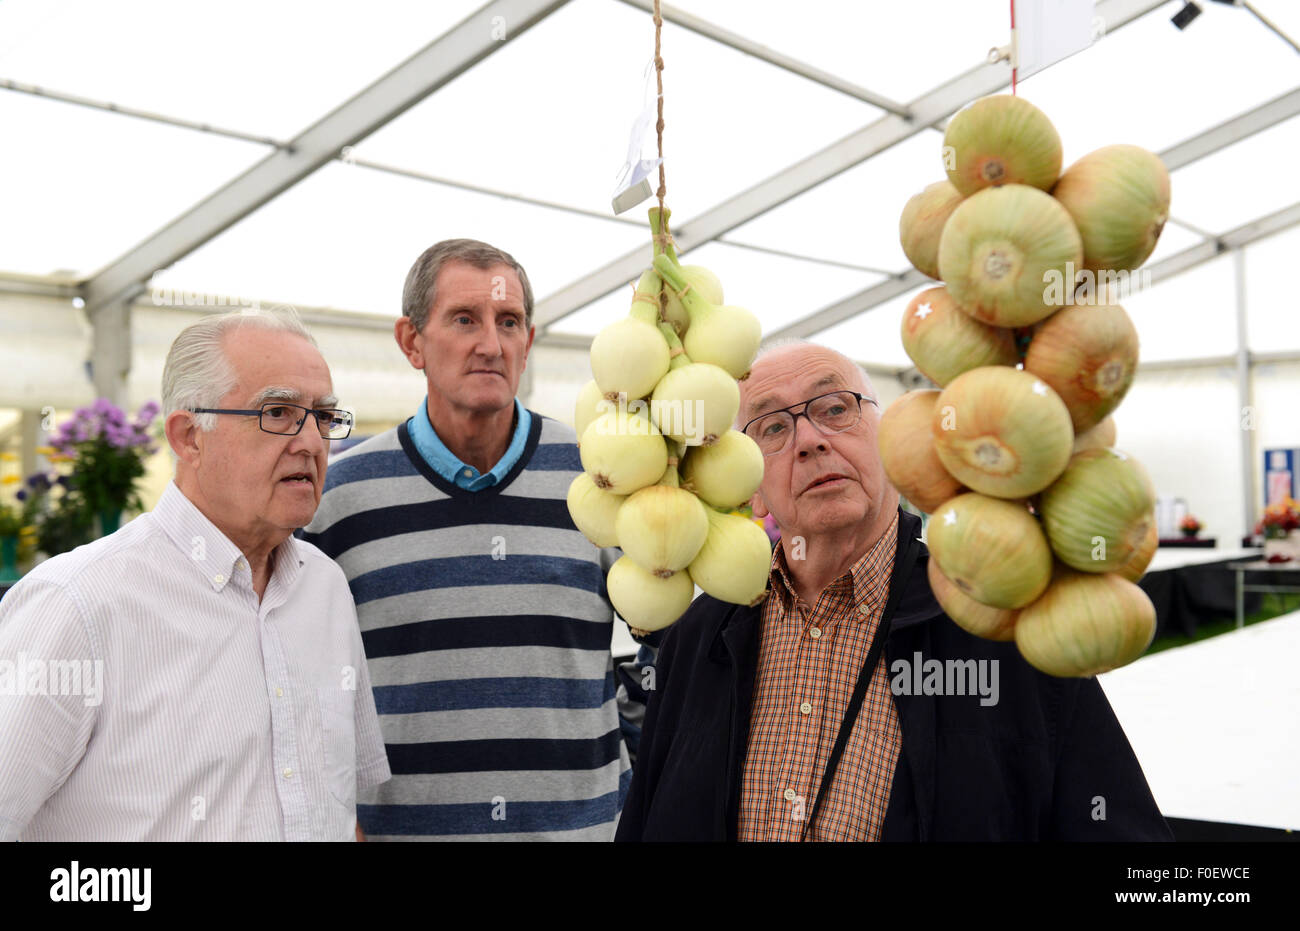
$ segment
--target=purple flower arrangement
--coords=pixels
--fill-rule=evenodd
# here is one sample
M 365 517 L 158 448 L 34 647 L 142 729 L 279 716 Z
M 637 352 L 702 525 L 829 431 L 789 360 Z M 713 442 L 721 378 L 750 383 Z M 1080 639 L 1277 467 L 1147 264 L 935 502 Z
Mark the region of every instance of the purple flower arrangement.
M 57 458 L 71 461 L 72 473 L 63 484 L 81 500 L 84 508 L 91 514 L 116 514 L 125 509 L 141 509 L 135 482 L 144 474 L 146 459 L 158 451 L 157 439 L 150 428 L 161 410 L 158 402 L 146 401 L 132 418 L 106 398 L 99 398 L 91 405 L 78 408 L 72 417 L 59 425 L 50 441 Z

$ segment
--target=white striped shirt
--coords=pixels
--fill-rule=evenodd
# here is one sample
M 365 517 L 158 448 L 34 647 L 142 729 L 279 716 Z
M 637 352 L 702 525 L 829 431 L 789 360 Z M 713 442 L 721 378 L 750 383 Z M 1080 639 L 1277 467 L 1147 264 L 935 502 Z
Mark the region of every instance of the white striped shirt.
M 273 551 L 274 568 L 260 604 L 243 554 L 172 483 L 156 508 L 111 535 L 39 565 L 0 600 L 0 840 L 352 840 L 357 788 L 378 785 L 390 777 L 352 599 L 343 572 L 315 547 L 290 537 Z

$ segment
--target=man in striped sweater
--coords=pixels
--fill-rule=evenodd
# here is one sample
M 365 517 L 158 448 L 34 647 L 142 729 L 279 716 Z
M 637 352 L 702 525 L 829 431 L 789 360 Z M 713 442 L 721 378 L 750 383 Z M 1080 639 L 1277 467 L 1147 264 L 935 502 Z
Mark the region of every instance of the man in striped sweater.
M 344 570 L 354 595 L 393 779 L 358 800 L 358 818 L 369 840 L 611 839 L 630 778 L 629 753 L 620 728 L 620 703 L 641 684 L 634 678 L 619 689 L 610 650 L 614 613 L 604 589 L 605 572 L 616 553 L 595 548 L 575 528 L 567 512 L 566 489 L 581 468 L 572 429 L 524 408 L 515 396 L 533 338 L 531 289 L 523 269 L 509 254 L 474 240 L 448 240 L 425 250 L 409 272 L 394 336 L 410 364 L 426 374 L 428 397 L 410 420 L 347 451 L 331 464 L 323 502 L 303 536 L 335 559 Z

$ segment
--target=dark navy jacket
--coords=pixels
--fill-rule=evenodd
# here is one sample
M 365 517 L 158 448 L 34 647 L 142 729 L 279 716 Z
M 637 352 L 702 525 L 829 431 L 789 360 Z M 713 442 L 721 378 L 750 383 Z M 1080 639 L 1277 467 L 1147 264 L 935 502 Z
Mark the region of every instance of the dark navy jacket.
M 998 660 L 998 702 L 983 706 L 979 695 L 893 694 L 903 738 L 880 838 L 887 841 L 1046 840 L 1097 841 L 1169 841 L 1173 836 L 1157 808 L 1139 764 L 1096 679 L 1061 679 L 1037 672 L 1020 657 L 1014 644 L 993 642 L 968 634 L 942 613 L 931 592 L 926 575 L 927 552 L 918 542 L 911 567 L 903 566 L 904 540 L 920 536 L 920 518 L 900 511 L 898 552 L 890 588 L 905 585 L 884 646 L 887 673 L 903 660 Z M 735 841 L 740 791 L 754 688 L 763 609 L 732 605 L 702 595 L 668 632 L 660 652 L 633 779 L 617 833 L 617 841 Z

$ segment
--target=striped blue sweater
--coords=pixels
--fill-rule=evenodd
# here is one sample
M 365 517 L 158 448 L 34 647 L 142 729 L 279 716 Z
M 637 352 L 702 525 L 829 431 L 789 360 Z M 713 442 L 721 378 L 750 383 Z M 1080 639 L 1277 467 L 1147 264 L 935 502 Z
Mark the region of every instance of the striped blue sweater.
M 515 467 L 497 485 L 472 493 L 446 482 L 419 456 L 404 425 L 361 443 L 330 464 L 320 508 L 303 535 L 343 567 L 355 600 L 393 779 L 358 795 L 358 818 L 368 837 L 378 840 L 447 839 L 611 839 L 630 777 L 629 755 L 621 735 L 610 646 L 614 616 L 604 588 L 604 575 L 616 551 L 594 548 L 573 525 L 565 505 L 568 486 L 581 469 L 572 429 L 534 412 L 527 446 Z

